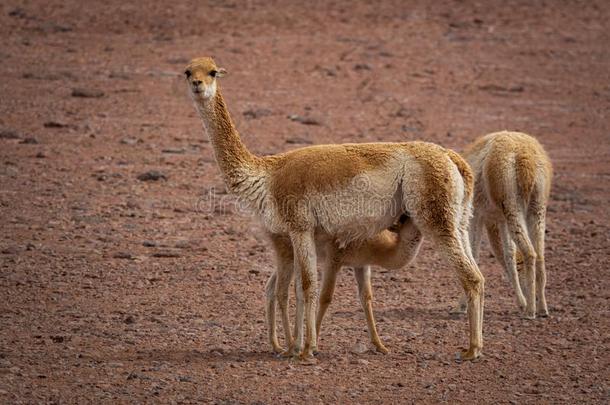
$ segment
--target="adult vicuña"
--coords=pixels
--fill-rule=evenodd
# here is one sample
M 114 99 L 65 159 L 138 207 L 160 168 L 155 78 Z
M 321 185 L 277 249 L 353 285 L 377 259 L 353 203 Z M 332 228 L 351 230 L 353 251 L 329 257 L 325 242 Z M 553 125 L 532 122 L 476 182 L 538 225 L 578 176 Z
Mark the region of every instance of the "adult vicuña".
M 371 239 L 361 242 L 354 242 L 343 248 L 339 247 L 332 239 L 319 237 L 315 240 L 318 258 L 325 258 L 325 267 L 316 321 L 316 333 L 319 337 L 322 320 L 331 302 L 336 282 L 337 274 L 343 266 L 354 266 L 354 274 L 357 282 L 359 298 L 365 314 L 370 338 L 378 351 L 385 354 L 389 351 L 383 344 L 378 334 L 372 309 L 372 289 L 370 279 L 371 274 L 370 265 L 377 265 L 390 269 L 399 269 L 407 265 L 417 254 L 422 241 L 422 235 L 409 218 L 404 214 L 399 221 L 396 232 L 385 230 L 376 235 Z M 288 346 L 292 345 L 292 338 L 289 330 L 286 326 L 288 322 L 287 304 L 288 296 L 288 287 L 284 285 L 276 285 L 278 278 L 275 271 L 268 280 L 266 288 L 266 310 L 269 341 L 275 352 L 281 352 L 276 333 L 276 291 L 283 292 L 278 297 L 282 318 L 284 320 L 285 334 Z M 286 237 L 278 237 L 275 243 L 279 267 L 292 268 L 293 256 L 290 240 Z M 283 277 L 279 279 L 279 283 L 290 283 L 294 271 L 286 270 Z
M 470 164 L 475 174 L 474 212 L 470 232 L 474 258 L 478 259 L 479 249 L 483 226 L 485 226 L 492 249 L 496 258 L 502 262 L 506 275 L 515 291 L 518 304 L 525 312 L 525 317 L 532 319 L 536 317 L 536 296 L 540 305 L 539 314 L 544 317 L 549 315 L 545 296 L 546 276 L 544 250 L 546 209 L 550 192 L 552 173 L 552 166 L 549 158 L 544 149 L 536 139 L 524 133 L 503 131 L 489 134 L 478 139 L 467 148 L 463 155 Z M 455 312 L 463 312 L 466 308 L 466 301 L 463 297 Z M 522 259 L 523 268 L 518 277 L 516 258 Z M 519 280 L 520 276 L 525 285 L 525 297 L 522 291 Z
M 217 80 L 227 72 L 218 67 L 210 57 L 193 59 L 185 71 L 191 94 L 211 141 L 217 161 L 228 189 L 253 208 L 273 240 L 287 236 L 292 244 L 297 288 L 297 304 L 294 345 L 290 348 L 293 355 L 310 356 L 316 347 L 315 308 L 317 290 L 316 249 L 315 238 L 332 237 L 339 246 L 371 238 L 391 225 L 406 211 L 423 235 L 436 242 L 455 270 L 468 298 L 468 317 L 470 328 L 470 347 L 461 353 L 463 359 L 475 359 L 481 354 L 484 279 L 472 257 L 467 229 L 472 207 L 472 196 L 467 191 L 472 185 L 472 178 L 467 184 L 445 149 L 433 144 L 421 142 L 326 145 L 313 146 L 265 157 L 255 156 L 246 148 L 232 122 Z M 280 279 L 288 269 L 281 266 L 277 270 Z M 304 319 L 307 333 L 304 338 Z

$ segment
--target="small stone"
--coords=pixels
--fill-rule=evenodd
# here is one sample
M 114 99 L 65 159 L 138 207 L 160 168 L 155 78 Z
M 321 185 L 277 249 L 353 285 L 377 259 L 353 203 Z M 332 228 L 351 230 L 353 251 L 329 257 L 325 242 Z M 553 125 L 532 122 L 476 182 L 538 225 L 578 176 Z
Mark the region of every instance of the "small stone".
M 63 343 L 65 339 L 64 336 L 50 336 L 51 340 L 55 343 Z
M 256 269 L 250 269 L 249 272 L 251 274 L 257 275 L 260 274 L 260 271 Z
M 46 128 L 64 128 L 70 126 L 67 124 L 62 123 L 55 121 L 46 121 L 48 122 L 44 122 L 43 126 Z
M 131 314 L 124 319 L 124 323 L 127 324 L 133 324 L 135 323 L 135 319 Z
M 133 137 L 124 137 L 126 138 L 122 138 L 120 141 L 121 144 L 131 145 L 135 145 L 143 142 L 141 139 Z
M 160 172 L 155 170 L 152 170 L 141 174 L 137 176 L 137 179 L 141 181 L 157 181 L 161 179 L 166 180 L 167 180 L 167 178 L 164 174 Z
M 100 98 L 104 96 L 105 94 L 103 91 L 95 89 L 79 88 L 74 88 L 71 93 L 72 97 L 89 98 Z
M 157 245 L 157 243 L 153 241 L 145 241 L 141 244 L 143 244 L 143 246 L 148 247 L 156 247 Z
M 10 255 L 17 254 L 19 253 L 19 249 L 15 246 L 10 246 L 3 249 L 2 249 L 1 253 L 4 254 Z
M 267 116 L 272 115 L 272 114 L 271 110 L 261 108 L 259 109 L 250 109 L 243 112 L 243 114 L 246 118 L 251 119 L 256 119 Z
M 371 66 L 365 63 L 359 63 L 354 66 L 354 70 L 358 71 L 359 70 L 372 70 Z
M 367 346 L 364 344 L 360 342 L 356 344 L 351 348 L 351 352 L 355 354 L 363 354 L 367 352 L 368 350 Z
M 162 153 L 171 154 L 183 154 L 187 151 L 183 148 L 165 148 L 167 149 L 162 149 Z
M 122 259 L 129 259 L 129 260 L 133 259 L 133 255 L 129 252 L 123 251 L 119 251 L 121 252 L 116 252 L 113 256 L 113 258 Z
M 304 125 L 308 125 L 321 126 L 322 124 L 321 120 L 313 117 L 306 117 L 294 114 L 287 117 L 294 122 L 298 122 Z
M 20 139 L 20 138 L 19 134 L 15 131 L 10 129 L 4 129 L 0 130 L 0 139 Z
M 291 144 L 310 144 L 314 143 L 310 140 L 302 137 L 294 136 L 296 137 L 290 137 L 285 140 L 286 143 Z
M 26 137 L 20 142 L 18 143 L 23 144 L 38 144 L 38 140 L 37 142 L 36 138 L 30 137 Z
M 153 257 L 162 258 L 175 258 L 180 257 L 180 254 L 176 252 L 168 251 L 160 251 L 152 254 Z
M 9 12 L 8 14 L 10 17 L 25 18 L 27 17 L 26 11 L 21 8 L 21 7 L 17 7 Z
M 190 248 L 190 242 L 187 240 L 182 240 L 175 243 L 174 247 L 180 249 L 186 249 Z
M 47 157 L 45 153 L 41 151 L 39 152 L 34 156 L 37 158 L 45 158 Z

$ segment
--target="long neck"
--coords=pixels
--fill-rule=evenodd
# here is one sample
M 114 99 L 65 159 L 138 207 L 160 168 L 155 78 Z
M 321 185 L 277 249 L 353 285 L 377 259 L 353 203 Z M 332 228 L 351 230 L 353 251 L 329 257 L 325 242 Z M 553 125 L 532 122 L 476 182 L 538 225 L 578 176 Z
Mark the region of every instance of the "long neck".
M 257 157 L 248 151 L 246 147 L 243 143 L 233 123 L 219 88 L 218 88 L 214 97 L 210 100 L 204 102 L 200 101 L 196 102 L 197 108 L 214 149 L 215 156 L 224 178 L 229 188 L 233 189 L 235 185 L 243 180 L 244 172 L 251 170 L 256 165 Z

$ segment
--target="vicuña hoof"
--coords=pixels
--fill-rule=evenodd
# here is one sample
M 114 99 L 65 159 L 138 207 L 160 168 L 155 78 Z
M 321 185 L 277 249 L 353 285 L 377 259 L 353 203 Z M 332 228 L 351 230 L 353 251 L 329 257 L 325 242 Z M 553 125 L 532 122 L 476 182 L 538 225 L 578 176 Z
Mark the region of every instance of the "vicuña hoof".
M 376 343 L 375 345 L 377 353 L 378 352 L 384 354 L 388 354 L 389 352 L 389 350 L 381 343 Z
M 533 320 L 537 317 L 536 316 L 535 312 L 526 312 L 523 314 L 523 318 L 529 320 Z
M 480 348 L 471 348 L 467 350 L 462 350 L 458 355 L 458 360 L 463 361 L 474 361 L 481 357 L 482 353 Z
M 272 345 L 272 349 L 274 354 L 281 354 L 283 352 L 283 348 L 277 343 L 273 343 Z
M 317 347 L 310 347 L 306 346 L 300 354 L 299 356 L 301 360 L 304 360 L 309 359 L 313 357 L 314 353 L 317 353 Z
M 466 307 L 458 306 L 453 308 L 448 312 L 452 315 L 461 315 L 466 313 L 467 312 Z
M 284 351 L 283 351 L 279 354 L 281 357 L 288 358 L 295 358 L 299 356 L 300 352 L 301 351 L 296 349 L 296 348 L 291 345 Z
M 538 314 L 539 317 L 545 318 L 549 317 L 549 314 L 548 310 L 541 310 Z

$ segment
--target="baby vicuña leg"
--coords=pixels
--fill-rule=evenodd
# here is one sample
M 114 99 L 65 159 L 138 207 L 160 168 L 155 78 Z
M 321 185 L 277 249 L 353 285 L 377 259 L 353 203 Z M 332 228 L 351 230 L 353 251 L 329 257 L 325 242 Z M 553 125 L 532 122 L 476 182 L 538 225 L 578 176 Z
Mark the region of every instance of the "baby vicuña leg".
M 355 277 L 357 282 L 360 301 L 364 311 L 367 323 L 370 340 L 376 348 L 379 353 L 387 354 L 389 351 L 382 343 L 377 331 L 376 325 L 373 313 L 372 304 L 371 270 L 370 266 L 365 266 L 363 267 L 356 267 L 354 270 Z
M 319 339 L 322 321 L 329 306 L 332 301 L 336 283 L 337 275 L 341 268 L 341 263 L 335 260 L 330 256 L 329 259 L 324 270 L 319 302 L 319 306 L 316 321 L 316 333 Z

